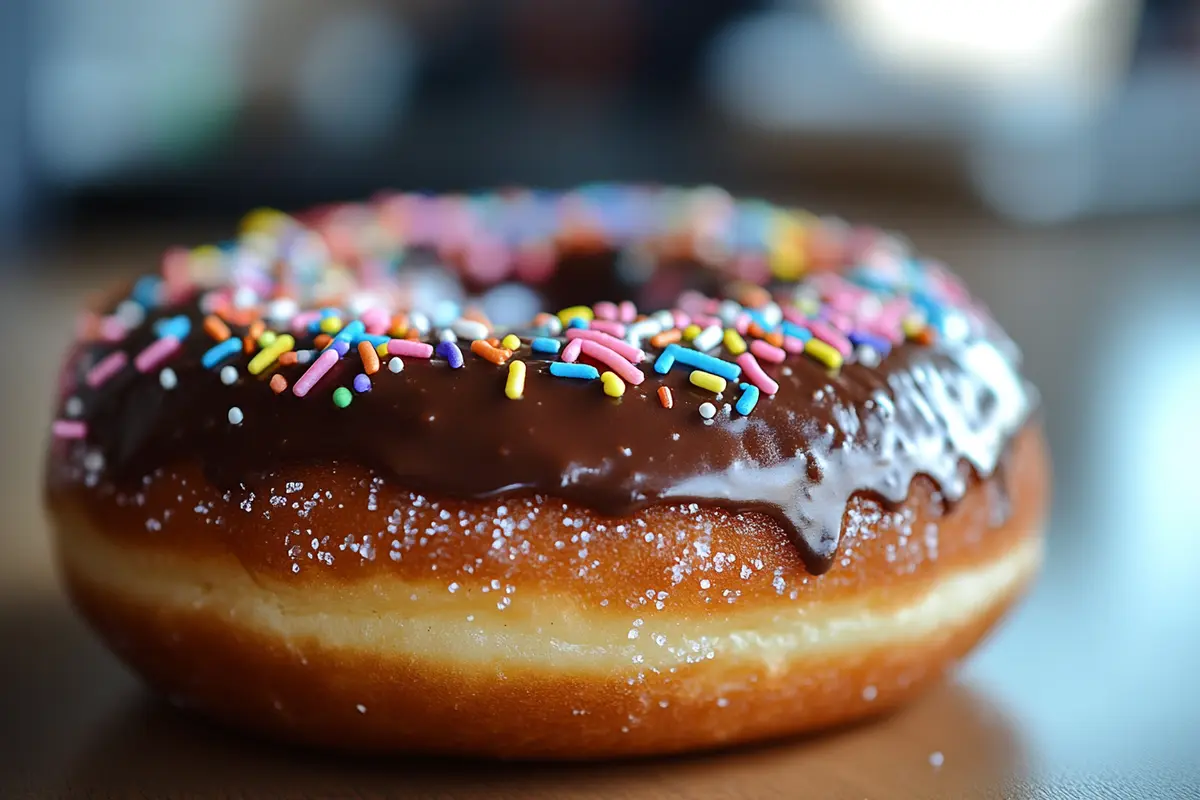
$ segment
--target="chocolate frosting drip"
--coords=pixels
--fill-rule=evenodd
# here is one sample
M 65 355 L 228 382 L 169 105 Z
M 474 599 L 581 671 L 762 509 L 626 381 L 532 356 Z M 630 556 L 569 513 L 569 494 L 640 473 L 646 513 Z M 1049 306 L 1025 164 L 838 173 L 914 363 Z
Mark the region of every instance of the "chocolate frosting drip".
M 828 570 L 836 553 L 844 509 L 851 495 L 862 490 L 899 503 L 917 474 L 932 476 L 950 502 L 966 491 L 965 461 L 983 476 L 993 474 L 1009 440 L 1027 418 L 1032 401 L 1001 335 L 930 346 L 901 345 L 875 368 L 852 362 L 833 375 L 814 359 L 800 357 L 763 367 L 781 386 L 778 396 L 762 399 L 750 417 L 729 412 L 733 390 L 718 398 L 688 383 L 688 369 L 678 367 L 660 379 L 644 364 L 649 377 L 616 400 L 601 393 L 595 383 L 552 378 L 547 361 L 521 349 L 529 370 L 523 400 L 504 399 L 505 368 L 468 355 L 464 367 L 452 370 L 444 360 L 406 359 L 402 375 L 383 373 L 344 410 L 328 401 L 328 388 L 348 385 L 361 366 L 355 358 L 345 357 L 321 380 L 322 396 L 275 395 L 265 383 L 276 370 L 293 383 L 306 367 L 294 364 L 251 377 L 246 370 L 247 354 L 227 361 L 238 366 L 238 382 L 228 387 L 199 358 L 212 343 L 199 329 L 203 316 L 196 300 L 159 308 L 117 346 L 132 357 L 154 339 L 153 321 L 182 313 L 191 317 L 194 330 L 170 365 L 179 380 L 173 391 L 162 388 L 157 373 L 126 369 L 95 391 L 82 384 L 74 388 L 86 409 L 87 439 L 55 443 L 59 464 L 72 459 L 114 481 L 136 481 L 159 467 L 197 458 L 215 483 L 231 490 L 254 483 L 256 473 L 292 463 L 346 460 L 380 470 L 415 490 L 477 498 L 504 492 L 536 492 L 573 501 L 606 514 L 623 515 L 658 502 L 691 501 L 772 515 L 790 535 L 813 574 Z M 693 411 L 663 409 L 655 392 L 668 385 L 687 409 L 711 400 L 722 410 L 708 425 Z M 69 372 L 76 375 L 112 347 L 81 351 Z M 230 407 L 242 410 L 241 425 L 229 424 Z

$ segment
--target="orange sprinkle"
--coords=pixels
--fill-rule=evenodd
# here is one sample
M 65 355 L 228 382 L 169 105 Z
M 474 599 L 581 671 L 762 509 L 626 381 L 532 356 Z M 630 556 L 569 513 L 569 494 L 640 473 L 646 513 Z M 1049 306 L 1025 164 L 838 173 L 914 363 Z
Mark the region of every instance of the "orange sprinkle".
M 912 341 L 923 346 L 931 346 L 935 341 L 935 334 L 933 328 L 929 326 L 926 326 L 914 335 L 907 337 Z
M 247 336 L 243 338 L 243 351 L 247 354 L 253 353 L 257 346 L 257 337 Z
M 462 312 L 462 317 L 465 319 L 479 322 L 485 325 L 490 329 L 493 327 L 491 321 L 481 309 L 472 305 Z
M 249 326 L 248 336 L 256 342 L 266 330 L 266 326 L 264 321 L 260 319 L 255 319 Z
M 470 348 L 473 353 L 496 365 L 502 365 L 506 363 L 512 355 L 512 351 L 505 348 L 494 347 L 484 340 L 477 339 L 473 341 Z
M 751 336 L 757 338 L 765 338 L 766 333 L 756 322 L 750 322 L 746 332 Z
M 781 332 L 775 331 L 777 332 L 768 333 L 764 336 L 762 338 L 770 344 L 776 347 L 783 347 L 784 336 Z
M 319 334 L 314 339 L 314 345 L 316 348 L 323 349 L 328 346 L 332 339 L 331 335 L 325 334 Z
M 651 337 L 650 341 L 651 345 L 657 348 L 663 348 L 670 344 L 681 341 L 682 333 L 678 328 L 673 328 L 662 332 Z
M 491 337 L 485 340 L 488 344 L 495 348 L 500 347 L 501 341 L 499 338 Z
M 235 325 L 245 326 L 250 324 L 254 317 L 254 312 L 250 309 L 224 309 L 217 312 L 228 322 Z
M 765 289 L 761 287 L 753 285 L 744 285 L 742 289 L 739 300 L 742 305 L 749 308 L 759 308 L 768 304 L 771 298 L 770 293 Z
M 394 316 L 391 321 L 391 326 L 388 334 L 394 338 L 399 338 L 405 336 L 409 329 L 409 323 L 407 314 L 401 313 Z
M 408 340 L 415 341 L 420 340 L 420 333 L 414 328 L 409 328 L 402 337 Z
M 230 338 L 232 334 L 226 323 L 217 316 L 210 314 L 204 319 L 203 328 L 208 335 L 217 341 L 224 341 Z
M 281 394 L 286 390 L 288 383 L 286 379 L 280 374 L 276 372 L 271 378 L 269 382 L 269 386 L 275 394 Z
M 290 366 L 298 363 L 298 354 L 294 351 L 286 351 L 279 356 L 279 363 L 284 366 Z
M 380 367 L 380 362 L 378 354 L 371 342 L 365 340 L 358 343 L 357 349 L 364 366 L 364 372 L 368 375 L 376 374 Z
M 657 393 L 661 404 L 664 408 L 669 409 L 673 408 L 673 395 L 671 389 L 666 386 L 660 386 Z

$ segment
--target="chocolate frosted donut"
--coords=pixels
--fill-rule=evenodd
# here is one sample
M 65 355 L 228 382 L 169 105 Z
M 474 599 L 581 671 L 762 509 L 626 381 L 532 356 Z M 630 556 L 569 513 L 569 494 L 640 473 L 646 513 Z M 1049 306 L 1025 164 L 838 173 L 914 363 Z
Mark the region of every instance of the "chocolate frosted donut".
M 178 704 L 279 737 L 336 748 L 572 758 L 679 751 L 810 729 L 892 707 L 942 672 L 990 627 L 1036 572 L 1048 478 L 1032 389 L 1019 377 L 1017 349 L 949 272 L 890 234 L 706 190 L 595 186 L 561 194 L 518 191 L 472 196 L 389 195 L 294 216 L 263 210 L 248 216 L 234 241 L 165 254 L 161 270 L 86 315 L 63 373 L 46 480 L 65 577 L 78 607 L 120 656 Z

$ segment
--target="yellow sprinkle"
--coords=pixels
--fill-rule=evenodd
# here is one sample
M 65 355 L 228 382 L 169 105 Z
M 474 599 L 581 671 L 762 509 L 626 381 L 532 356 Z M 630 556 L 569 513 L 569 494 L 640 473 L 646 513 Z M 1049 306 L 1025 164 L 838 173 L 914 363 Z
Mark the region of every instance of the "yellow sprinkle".
M 690 374 L 689 379 L 692 384 L 717 394 L 721 393 L 726 389 L 727 383 L 726 379 L 717 375 L 701 370 L 693 370 Z
M 501 346 L 509 350 L 515 351 L 519 349 L 521 341 L 515 334 L 508 334 L 501 340 Z
M 807 266 L 807 258 L 804 246 L 805 230 L 803 225 L 795 215 L 780 211 L 776 216 L 770 235 L 769 251 L 768 255 L 770 268 L 773 275 L 780 280 L 794 280 L 804 272 Z
M 912 338 L 921 333 L 925 329 L 925 324 L 920 316 L 908 316 L 902 322 L 902 329 L 906 337 Z
M 505 391 L 507 397 L 514 400 L 522 398 L 525 384 L 526 370 L 526 364 L 522 361 L 514 360 L 509 363 L 509 368 Z
M 257 342 L 260 348 L 264 348 L 269 346 L 274 342 L 278 335 L 273 331 L 267 330 L 260 335 Z
M 840 353 L 832 346 L 816 338 L 813 338 L 806 341 L 805 346 L 805 352 L 819 361 L 832 370 L 840 369 L 843 363 L 843 359 Z
M 247 368 L 250 373 L 256 375 L 261 373 L 270 366 L 284 353 L 293 349 L 295 342 L 294 337 L 289 334 L 283 334 L 278 336 L 267 346 L 251 359 Z
M 388 356 L 388 342 L 383 342 L 375 346 L 376 353 L 381 357 L 385 357 Z
M 557 315 L 560 321 L 564 326 L 568 325 L 571 320 L 577 318 L 582 318 L 590 323 L 594 319 L 594 313 L 590 307 L 581 305 L 567 308 L 559 311 Z
M 610 371 L 606 371 L 600 376 L 605 394 L 611 397 L 618 398 L 625 394 L 626 384 L 618 375 Z
M 803 297 L 796 301 L 795 306 L 806 315 L 810 317 L 817 316 L 820 311 L 820 304 L 817 299 L 809 297 Z
M 320 330 L 325 333 L 333 335 L 339 332 L 343 327 L 341 319 L 332 315 L 321 320 L 320 325 Z
M 736 329 L 728 328 L 724 334 L 724 346 L 730 353 L 736 356 L 746 352 L 747 348 L 746 342 Z
M 702 332 L 702 328 L 698 325 L 692 324 L 686 327 L 683 331 L 683 339 L 689 342 L 691 341 Z
M 258 233 L 271 234 L 288 221 L 289 217 L 281 211 L 269 208 L 259 208 L 248 213 L 241 219 L 240 228 L 243 233 Z

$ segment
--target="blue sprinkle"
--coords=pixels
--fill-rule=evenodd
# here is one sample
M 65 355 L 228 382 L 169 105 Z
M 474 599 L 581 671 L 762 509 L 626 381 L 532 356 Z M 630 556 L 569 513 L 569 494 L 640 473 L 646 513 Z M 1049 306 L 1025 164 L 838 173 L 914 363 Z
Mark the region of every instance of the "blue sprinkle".
M 365 333 L 365 324 L 360 320 L 353 320 L 345 325 L 334 337 L 334 339 L 348 342 L 355 338 Z
M 588 364 L 560 362 L 552 362 L 549 369 L 552 375 L 558 377 L 591 380 L 599 378 L 599 371 L 594 367 Z
M 213 368 L 225 359 L 242 351 L 242 341 L 236 337 L 232 337 L 217 344 L 205 352 L 201 358 L 201 363 L 204 368 L 209 369 Z
M 585 319 L 581 317 L 574 317 L 569 322 L 567 326 L 568 328 L 587 329 L 589 328 L 589 322 Z
M 536 337 L 531 342 L 531 348 L 534 352 L 556 354 L 560 351 L 561 343 L 555 339 L 544 337 Z
M 772 332 L 776 326 L 770 324 L 762 313 L 756 310 L 746 309 L 746 312 L 755 323 L 766 332 Z
M 389 341 L 389 337 L 385 335 L 377 335 L 363 334 L 356 337 L 350 344 L 356 345 L 362 341 L 366 341 L 372 344 L 372 346 L 377 346 L 381 344 L 385 344 Z
M 458 304 L 451 300 L 442 300 L 436 304 L 430 313 L 430 320 L 432 325 L 439 328 L 444 327 L 448 327 L 461 316 L 461 308 Z
M 887 355 L 890 350 L 891 346 L 890 342 L 883 338 L 872 334 L 858 331 L 854 331 L 849 334 L 848 339 L 856 346 L 865 345 L 873 349 L 881 355 Z
M 160 319 L 155 323 L 154 328 L 157 335 L 161 338 L 173 337 L 182 340 L 188 336 L 191 330 L 191 321 L 185 314 L 173 317 Z
M 812 333 L 807 329 L 786 320 L 782 322 L 782 327 L 784 334 L 798 339 L 802 341 L 807 341 L 812 338 Z
M 454 342 L 440 342 L 436 348 L 436 353 L 444 358 L 448 361 L 451 368 L 456 369 L 461 368 L 464 363 L 463 355 L 459 347 Z
M 324 349 L 327 350 L 332 349 L 338 352 L 339 357 L 344 357 L 350 349 L 349 341 L 339 339 L 335 339 Z
M 667 374 L 674 365 L 675 361 L 675 351 L 681 348 L 674 344 L 670 344 L 664 349 L 655 362 L 654 367 L 655 371 L 660 374 Z
M 758 402 L 760 395 L 760 390 L 756 386 L 743 382 L 740 386 L 742 393 L 735 407 L 737 412 L 743 416 L 748 415 L 754 410 Z
M 320 310 L 321 319 L 332 317 L 341 317 L 341 310 L 334 307 L 325 307 Z
M 162 280 L 154 276 L 144 276 L 135 283 L 131 294 L 131 298 L 147 309 L 156 307 L 159 303 Z
M 363 393 L 370 391 L 372 387 L 370 379 L 366 374 L 360 373 L 353 380 L 353 387 L 356 392 Z
M 718 375 L 732 381 L 736 381 L 740 377 L 741 367 L 734 363 L 717 358 L 696 350 L 681 347 L 676 344 L 668 345 L 667 352 L 674 348 L 673 356 L 675 361 Z M 655 367 L 656 371 L 665 371 L 660 369 L 657 361 Z

